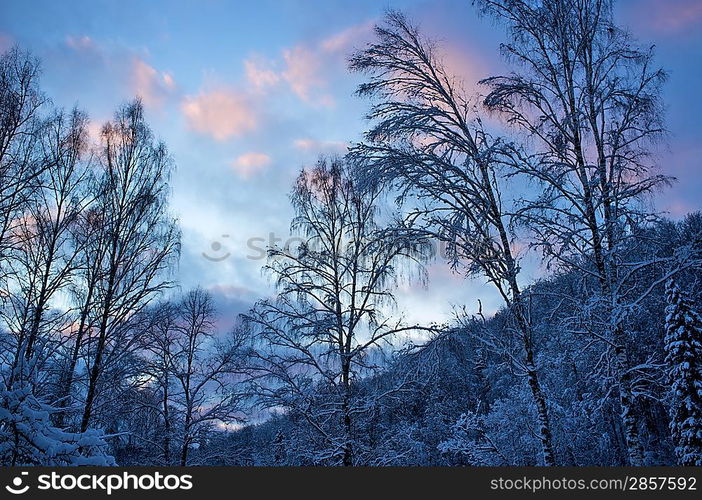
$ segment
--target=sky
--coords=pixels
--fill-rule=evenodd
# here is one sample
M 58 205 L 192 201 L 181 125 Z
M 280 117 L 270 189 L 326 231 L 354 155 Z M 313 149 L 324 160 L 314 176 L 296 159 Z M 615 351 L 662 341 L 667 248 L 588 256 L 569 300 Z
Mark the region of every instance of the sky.
M 505 32 L 476 11 L 469 0 L 417 0 L 393 1 L 351 0 L 165 1 L 34 1 L 0 0 L 0 51 L 16 44 L 33 52 L 42 62 L 42 87 L 58 107 L 82 107 L 91 116 L 91 131 L 96 137 L 102 123 L 109 119 L 117 106 L 139 95 L 144 103 L 147 118 L 157 136 L 167 144 L 177 167 L 172 180 L 172 207 L 183 231 L 182 254 L 177 274 L 184 289 L 199 285 L 212 292 L 220 309 L 221 328 L 227 328 L 258 299 L 273 295 L 271 283 L 261 272 L 263 251 L 269 243 L 283 243 L 289 236 L 290 209 L 287 194 L 301 167 L 313 164 L 319 154 L 343 153 L 348 143 L 359 141 L 367 125 L 363 117 L 370 104 L 353 94 L 360 77 L 347 72 L 346 56 L 372 39 L 372 28 L 388 8 L 403 10 L 429 37 L 439 40 L 448 67 L 469 83 L 506 69 L 497 50 Z M 659 208 L 675 219 L 701 207 L 702 105 L 698 91 L 702 77 L 702 0 L 621 0 L 616 12 L 620 24 L 628 27 L 641 44 L 656 46 L 657 62 L 671 74 L 665 90 L 669 139 L 658 156 L 660 170 L 679 181 L 656 200 Z M 454 306 L 475 310 L 480 298 L 487 313 L 499 308 L 499 299 L 488 284 L 454 275 L 441 260 L 430 264 L 428 286 L 404 285 L 398 290 L 398 311 L 409 323 L 450 320 Z

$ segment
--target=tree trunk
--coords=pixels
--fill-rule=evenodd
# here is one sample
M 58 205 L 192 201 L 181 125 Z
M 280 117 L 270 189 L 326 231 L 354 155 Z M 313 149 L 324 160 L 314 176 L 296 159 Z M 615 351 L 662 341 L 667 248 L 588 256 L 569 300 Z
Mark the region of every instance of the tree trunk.
M 98 343 L 95 358 L 91 372 L 83 416 L 81 424 L 81 433 L 87 430 L 91 416 L 93 403 L 96 391 L 96 387 L 101 368 L 102 358 L 106 342 L 107 330 L 110 307 L 112 302 L 112 286 L 114 282 L 114 270 L 110 276 L 108 296 L 105 301 L 100 327 Z
M 35 343 L 39 333 L 40 325 L 42 321 L 45 307 L 48 301 L 48 283 L 55 252 L 55 238 L 51 244 L 48 250 L 47 260 L 44 271 L 42 274 L 42 278 L 39 296 L 35 305 L 34 314 L 32 320 L 30 333 L 27 344 L 25 356 L 28 362 L 30 360 L 33 353 Z
M 629 462 L 631 466 L 644 466 L 644 460 L 643 451 L 640 441 L 638 423 L 638 416 L 634 404 L 634 399 L 631 387 L 631 376 L 628 370 L 628 360 L 627 351 L 624 345 L 623 333 L 619 324 L 615 331 L 616 346 L 615 350 L 619 382 L 619 399 L 621 410 L 621 417 L 624 427 L 628 458 Z
M 88 294 L 83 308 L 80 314 L 80 320 L 75 342 L 67 371 L 65 375 L 65 379 L 61 394 L 62 398 L 60 405 L 61 408 L 65 408 L 70 398 L 74 375 L 79 355 L 82 340 L 86 327 L 88 313 L 94 288 L 92 285 L 88 289 Z M 63 411 L 58 414 L 57 427 L 63 427 L 65 420 L 65 412 Z
M 166 466 L 170 465 L 170 435 L 171 431 L 170 424 L 170 419 L 168 405 L 168 376 L 166 375 L 165 379 L 163 400 L 164 422 L 164 461 Z
M 537 411 L 539 432 L 538 433 L 542 446 L 543 461 L 545 466 L 556 466 L 555 456 L 552 443 L 552 435 L 546 399 L 539 380 L 533 357 L 533 351 L 530 340 L 525 338 L 526 356 L 526 363 L 528 384 L 531 390 Z
M 534 350 L 532 342 L 532 328 L 522 293 L 517 280 L 518 269 L 510 248 L 510 243 L 504 226 L 501 222 L 498 226 L 503 251 L 503 255 L 508 271 L 508 281 L 512 299 L 511 308 L 522 336 L 522 340 L 525 353 L 525 364 L 528 382 L 537 411 L 537 420 L 539 431 L 538 435 L 541 442 L 544 466 L 556 466 L 555 457 L 552 442 L 552 434 L 546 398 L 539 380 L 534 358 Z M 497 204 L 493 199 L 493 206 L 497 208 Z M 488 176 L 484 174 L 487 182 Z
M 344 388 L 344 393 L 342 407 L 344 435 L 343 460 L 343 466 L 348 467 L 353 466 L 352 430 L 352 422 L 350 410 L 350 398 L 351 394 L 350 381 L 350 357 L 345 353 L 342 368 L 342 381 Z
M 101 334 L 98 343 L 96 357 L 91 372 L 89 382 L 88 391 L 85 403 L 84 411 L 81 423 L 81 432 L 85 432 L 88 428 L 92 412 L 92 406 L 94 401 L 96 390 L 97 380 L 99 376 L 100 372 L 103 351 L 105 343 L 105 339 L 103 334 Z
M 187 464 L 188 447 L 188 443 L 187 439 L 183 442 L 183 446 L 181 452 L 180 466 L 185 467 Z
M 344 397 L 343 410 L 343 414 L 344 436 L 345 440 L 343 452 L 343 466 L 353 466 L 353 451 L 351 443 L 351 421 L 350 408 L 348 394 Z
M 112 257 L 109 278 L 107 283 L 105 300 L 102 303 L 102 315 L 100 323 L 99 337 L 95 360 L 91 372 L 83 417 L 81 424 L 81 433 L 87 430 L 91 416 L 93 403 L 96 391 L 97 380 L 100 374 L 102 358 L 106 342 L 108 324 L 110 312 L 115 291 L 115 285 L 117 269 L 117 265 L 115 260 L 117 252 L 117 241 L 113 239 L 112 246 Z
M 190 424 L 190 418 L 186 417 L 185 425 L 185 429 L 183 438 L 183 442 L 181 451 L 180 466 L 184 467 L 187 465 L 189 440 L 188 431 Z

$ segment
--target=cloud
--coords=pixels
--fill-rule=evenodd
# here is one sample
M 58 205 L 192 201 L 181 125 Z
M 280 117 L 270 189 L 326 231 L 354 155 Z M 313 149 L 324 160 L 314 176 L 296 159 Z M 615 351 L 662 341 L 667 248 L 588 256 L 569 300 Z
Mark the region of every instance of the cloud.
M 249 300 L 258 298 L 256 292 L 246 287 L 228 284 L 214 284 L 207 288 L 211 293 L 228 298 L 248 299 Z
M 335 100 L 327 90 L 329 83 L 330 72 L 345 71 L 344 55 L 354 45 L 367 39 L 372 34 L 373 20 L 345 29 L 319 42 L 300 44 L 290 48 L 283 49 L 279 60 L 269 60 L 257 55 L 252 56 L 244 61 L 246 80 L 253 90 L 260 93 L 268 90 L 283 82 L 299 99 L 314 106 L 331 107 L 335 106 Z
M 107 122 L 108 119 L 101 120 L 93 118 L 88 123 L 86 129 L 88 136 L 93 143 L 99 143 L 101 138 L 102 134 L 103 123 Z
M 683 200 L 675 200 L 663 205 L 663 210 L 671 216 L 675 218 L 681 218 L 690 213 L 695 211 L 698 208 Z
M 346 153 L 348 147 L 348 143 L 340 141 L 321 141 L 310 138 L 300 138 L 293 141 L 293 146 L 300 151 L 320 153 Z
M 244 179 L 249 179 L 271 163 L 271 158 L 267 154 L 258 152 L 249 152 L 238 156 L 231 165 L 240 177 Z
M 287 82 L 293 92 L 301 99 L 307 102 L 320 105 L 324 107 L 330 107 L 334 105 L 334 100 L 329 94 L 319 94 L 319 91 L 324 89 L 327 84 L 326 80 L 321 74 L 323 65 L 320 57 L 308 48 L 302 45 L 299 45 L 289 49 L 284 50 L 283 57 L 286 65 L 286 69 L 282 74 L 283 79 Z
M 212 296 L 217 311 L 216 326 L 219 332 L 227 332 L 238 323 L 238 315 L 247 312 L 260 297 L 259 293 L 244 286 L 217 283 L 206 288 Z
M 131 68 L 130 89 L 133 93 L 141 97 L 145 105 L 160 108 L 169 94 L 174 90 L 176 85 L 174 79 L 170 73 L 160 72 L 139 58 L 134 58 Z
M 69 35 L 64 39 L 64 43 L 53 58 L 52 64 L 60 65 L 59 69 L 65 79 L 65 84 L 71 94 L 79 94 L 85 91 L 77 86 L 83 85 L 90 89 L 97 81 L 101 81 L 100 90 L 111 99 L 130 99 L 138 95 L 147 107 L 160 108 L 165 104 L 168 98 L 176 95 L 177 85 L 172 74 L 157 69 L 144 59 L 143 55 L 146 51 L 139 53 L 122 44 L 97 40 L 85 35 Z M 84 78 L 78 83 L 75 76 L 78 71 Z
M 465 90 L 471 93 L 479 90 L 478 85 L 478 81 L 486 77 L 490 74 L 490 68 L 488 63 L 479 55 L 468 48 L 445 43 L 441 48 L 441 59 L 445 69 L 449 75 L 456 78 L 461 81 Z
M 375 21 L 371 20 L 364 23 L 347 28 L 336 34 L 322 41 L 321 46 L 323 51 L 336 53 L 344 53 L 350 51 L 355 45 L 367 41 L 373 32 Z
M 12 39 L 9 35 L 2 33 L 0 33 L 0 53 L 2 53 L 9 49 L 13 44 L 13 40 Z
M 171 89 L 175 88 L 175 81 L 170 73 L 162 73 L 162 77 L 164 85 L 169 88 Z
M 258 125 L 258 117 L 245 93 L 231 88 L 222 87 L 214 90 L 202 92 L 195 96 L 186 96 L 182 103 L 181 108 L 190 129 L 213 138 L 219 141 L 224 141 L 232 137 L 239 137 L 248 132 L 255 130 Z
M 674 35 L 683 33 L 688 31 L 693 32 L 696 25 L 702 23 L 702 3 L 698 0 L 646 0 L 635 3 L 635 10 L 631 5 L 626 13 L 638 27 L 663 34 Z
M 79 36 L 70 36 L 70 35 L 66 37 L 66 45 L 70 48 L 75 50 L 84 51 L 86 50 L 93 51 L 97 50 L 97 46 L 93 39 L 87 35 Z
M 119 73 L 122 81 L 124 81 L 124 75 L 129 75 L 128 66 L 135 54 L 131 51 L 122 47 L 106 46 L 87 35 L 69 35 L 65 37 L 63 46 L 58 50 L 61 50 L 60 60 L 63 65 L 67 64 L 67 61 L 78 61 L 89 68 L 98 68 L 115 73 Z M 73 70 L 69 68 L 69 72 L 73 76 Z
M 255 88 L 259 90 L 263 90 L 273 86 L 279 83 L 281 79 L 281 76 L 271 68 L 271 62 L 255 55 L 253 58 L 247 59 L 244 63 L 247 81 Z

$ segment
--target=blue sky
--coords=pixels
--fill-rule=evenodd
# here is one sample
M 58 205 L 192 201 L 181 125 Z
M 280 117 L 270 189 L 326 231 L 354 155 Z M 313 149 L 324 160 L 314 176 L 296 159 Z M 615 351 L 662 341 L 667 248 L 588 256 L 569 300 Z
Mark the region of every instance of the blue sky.
M 300 167 L 313 163 L 319 153 L 341 152 L 349 141 L 357 141 L 365 127 L 363 116 L 368 104 L 352 94 L 359 79 L 345 70 L 345 56 L 371 38 L 371 28 L 387 7 L 401 9 L 419 23 L 426 34 L 442 41 L 447 63 L 469 83 L 504 68 L 497 52 L 503 30 L 477 15 L 469 0 L 347 1 L 286 0 L 247 2 L 221 1 L 66 1 L 3 1 L 0 5 L 0 50 L 17 43 L 43 60 L 42 86 L 58 106 L 79 106 L 91 114 L 93 134 L 119 104 L 139 94 L 144 101 L 148 119 L 157 135 L 166 142 L 176 162 L 172 206 L 183 228 L 183 254 L 178 272 L 184 288 L 200 284 L 214 292 L 221 307 L 223 328 L 232 324 L 235 314 L 273 291 L 260 269 L 264 261 L 253 258 L 272 235 L 287 238 L 290 215 L 287 193 Z M 674 218 L 701 207 L 702 180 L 700 176 L 702 109 L 698 91 L 702 74 L 702 2 L 698 0 L 624 0 L 619 3 L 617 15 L 642 43 L 656 45 L 659 63 L 671 73 L 665 92 L 670 136 L 668 147 L 659 154 L 660 168 L 680 181 L 657 201 Z M 465 305 L 474 310 L 479 297 L 489 311 L 500 304 L 489 286 L 453 275 L 440 263 L 431 264 L 429 288 L 404 287 L 398 292 L 400 308 L 410 321 L 442 320 L 450 317 L 452 305 Z

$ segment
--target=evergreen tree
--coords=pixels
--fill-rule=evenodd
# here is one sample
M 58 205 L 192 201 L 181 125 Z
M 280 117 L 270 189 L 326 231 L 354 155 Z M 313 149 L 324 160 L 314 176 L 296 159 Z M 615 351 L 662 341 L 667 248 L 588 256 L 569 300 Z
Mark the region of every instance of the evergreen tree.
M 671 279 L 666 289 L 666 332 L 665 343 L 666 359 L 671 369 L 670 373 L 673 398 L 670 427 L 680 465 L 693 466 L 702 466 L 702 316 L 692 308 L 692 302 Z

